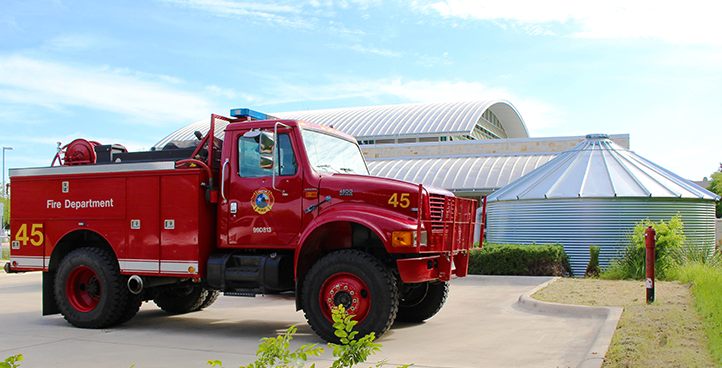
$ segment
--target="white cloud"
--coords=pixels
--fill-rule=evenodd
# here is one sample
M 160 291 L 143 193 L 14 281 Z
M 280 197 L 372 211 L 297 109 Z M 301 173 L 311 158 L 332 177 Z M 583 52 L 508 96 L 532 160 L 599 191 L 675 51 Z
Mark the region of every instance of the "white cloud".
M 301 10 L 297 5 L 279 5 L 274 3 L 256 2 L 240 2 L 229 0 L 162 0 L 162 1 L 210 13 L 216 16 L 231 18 L 242 18 L 246 21 L 253 19 L 259 21 L 299 28 L 313 28 L 313 24 L 302 17 L 299 17 Z
M 651 38 L 678 44 L 708 44 L 721 45 L 722 41 L 718 35 L 722 33 L 722 22 L 719 22 L 717 4 L 711 1 L 693 0 L 682 3 L 665 0 L 661 1 L 647 0 L 636 1 L 620 0 L 596 1 L 558 0 L 539 1 L 517 0 L 504 1 L 486 0 L 442 0 L 444 1 L 415 3 L 417 9 L 436 13 L 448 18 L 475 19 L 501 21 L 515 25 L 525 25 L 534 24 L 543 28 L 531 27 L 526 33 L 537 34 L 551 31 L 552 26 L 570 22 L 577 26 L 571 35 L 576 37 L 617 39 L 630 38 Z
M 158 125 L 180 118 L 185 119 L 208 115 L 212 110 L 212 103 L 192 93 L 180 91 L 177 86 L 181 81 L 172 77 L 135 72 L 127 70 L 83 65 L 66 65 L 58 63 L 41 61 L 21 56 L 0 56 L 0 102 L 31 105 L 38 105 L 61 109 L 65 106 L 79 106 L 109 111 L 141 119 L 147 124 Z
M 399 52 L 371 47 L 366 47 L 358 44 L 351 46 L 343 46 L 354 51 L 366 54 L 374 54 L 386 57 L 398 58 L 403 56 L 403 53 Z
M 56 37 L 52 39 L 47 42 L 47 46 L 51 49 L 57 50 L 80 49 L 85 49 L 96 46 L 97 42 L 95 38 L 91 36 L 87 35 L 62 35 Z
M 277 96 L 280 100 L 268 101 L 268 104 L 308 101 L 319 101 L 338 100 L 354 98 L 363 98 L 372 101 L 388 101 L 391 96 L 406 102 L 427 102 L 460 101 L 502 99 L 509 101 L 517 108 L 531 133 L 541 130 L 555 127 L 562 123 L 561 111 L 558 107 L 540 100 L 518 96 L 502 88 L 493 88 L 477 82 L 420 80 L 406 81 L 400 78 L 388 79 L 368 79 L 352 78 L 342 80 L 337 83 L 322 85 L 317 85 L 312 88 L 303 88 L 299 86 L 279 85 L 277 89 L 267 94 Z

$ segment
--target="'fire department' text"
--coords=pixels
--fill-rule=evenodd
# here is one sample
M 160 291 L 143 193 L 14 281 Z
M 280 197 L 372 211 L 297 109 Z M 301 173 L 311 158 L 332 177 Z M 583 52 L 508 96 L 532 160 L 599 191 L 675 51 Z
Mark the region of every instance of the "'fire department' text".
M 114 207 L 113 198 L 106 200 L 95 200 L 73 201 L 67 199 L 63 202 L 65 203 L 52 200 L 47 200 L 47 207 L 45 208 L 51 209 L 70 208 L 74 209 L 91 208 L 99 208 Z

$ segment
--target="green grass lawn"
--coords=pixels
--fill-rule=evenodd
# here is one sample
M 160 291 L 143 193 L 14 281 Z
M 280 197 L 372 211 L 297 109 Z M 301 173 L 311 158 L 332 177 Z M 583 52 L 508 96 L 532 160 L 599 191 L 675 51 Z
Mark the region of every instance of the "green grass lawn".
M 722 366 L 722 268 L 695 263 L 682 266 L 679 271 L 678 278 L 682 283 L 690 283 L 695 296 L 694 301 L 694 305 L 698 312 L 705 320 L 705 330 L 709 339 L 709 348 L 712 355 Z

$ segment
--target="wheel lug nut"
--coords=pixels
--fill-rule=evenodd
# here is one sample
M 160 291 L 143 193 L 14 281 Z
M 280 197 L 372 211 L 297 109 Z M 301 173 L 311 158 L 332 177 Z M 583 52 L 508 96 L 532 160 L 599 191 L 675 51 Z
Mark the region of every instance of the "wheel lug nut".
M 344 286 L 344 290 L 348 290 L 348 286 Z
M 354 290 L 350 291 L 350 295 L 354 295 L 356 293 L 353 291 Z

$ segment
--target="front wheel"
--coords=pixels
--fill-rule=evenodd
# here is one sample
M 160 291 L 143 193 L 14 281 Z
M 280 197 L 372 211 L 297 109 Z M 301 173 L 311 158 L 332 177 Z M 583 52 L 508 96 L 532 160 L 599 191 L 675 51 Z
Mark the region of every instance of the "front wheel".
M 448 282 L 424 282 L 415 284 L 407 284 L 403 285 L 404 292 L 399 303 L 399 308 L 397 320 L 407 322 L 421 322 L 434 316 L 444 305 L 448 295 L 449 290 L 449 286 Z
M 369 254 L 355 250 L 341 250 L 327 255 L 316 262 L 309 272 L 304 282 L 302 300 L 306 319 L 315 332 L 322 338 L 330 342 L 339 342 L 339 338 L 335 336 L 332 319 L 332 308 L 342 304 L 349 315 L 355 315 L 355 320 L 359 321 L 355 328 L 361 338 L 373 332 L 378 337 L 384 334 L 394 322 L 398 307 L 398 297 L 395 279 L 387 269 Z
M 105 250 L 97 248 L 80 248 L 69 253 L 61 262 L 58 268 L 54 284 L 54 294 L 59 310 L 67 321 L 76 327 L 87 328 L 102 328 L 110 326 L 117 322 L 126 309 L 128 293 L 124 290 L 119 267 L 112 254 Z

